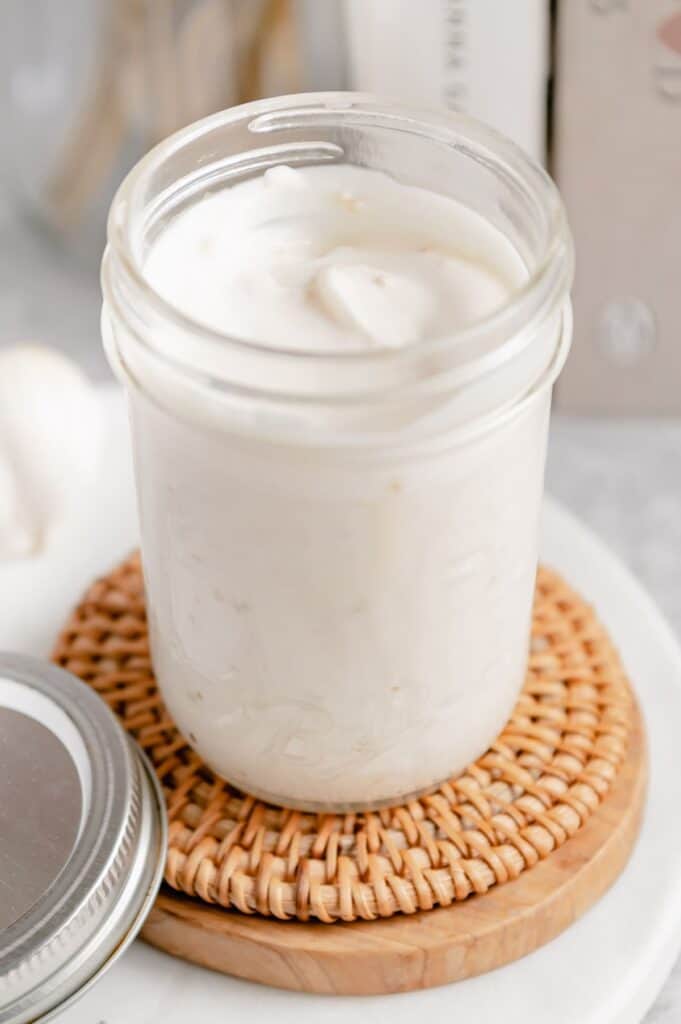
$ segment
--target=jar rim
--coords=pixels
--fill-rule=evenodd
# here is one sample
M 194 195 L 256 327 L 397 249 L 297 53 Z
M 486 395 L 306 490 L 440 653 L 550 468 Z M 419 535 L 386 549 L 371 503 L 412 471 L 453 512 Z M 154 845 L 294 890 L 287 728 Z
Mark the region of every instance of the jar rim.
M 110 291 L 106 279 L 111 261 L 124 279 L 131 301 L 146 304 L 160 321 L 208 342 L 273 360 L 288 358 L 307 365 L 334 362 L 346 365 L 401 363 L 430 358 L 452 347 L 463 350 L 487 333 L 499 330 L 506 323 L 526 324 L 540 308 L 560 304 L 569 290 L 573 271 L 573 247 L 560 192 L 546 171 L 511 140 L 466 114 L 415 109 L 400 102 L 355 92 L 322 92 L 280 96 L 231 107 L 190 124 L 159 143 L 132 168 L 115 193 L 108 219 L 108 241 L 102 272 L 105 295 Z M 131 244 L 134 198 L 154 171 L 185 146 L 218 128 L 245 120 L 250 131 L 264 133 L 289 124 L 292 117 L 314 117 L 339 118 L 347 125 L 378 125 L 430 138 L 499 168 L 540 202 L 543 210 L 548 213 L 548 235 L 541 258 L 519 287 L 512 290 L 503 303 L 488 315 L 463 328 L 397 348 L 389 347 L 350 349 L 289 348 L 235 335 L 206 325 L 178 308 L 151 285 Z M 153 354 L 190 373 L 197 368 L 181 364 L 158 347 Z M 500 363 L 508 357 L 502 342 L 495 351 Z M 507 331 L 509 344 L 517 333 L 517 328 Z M 497 359 L 485 358 L 485 370 Z

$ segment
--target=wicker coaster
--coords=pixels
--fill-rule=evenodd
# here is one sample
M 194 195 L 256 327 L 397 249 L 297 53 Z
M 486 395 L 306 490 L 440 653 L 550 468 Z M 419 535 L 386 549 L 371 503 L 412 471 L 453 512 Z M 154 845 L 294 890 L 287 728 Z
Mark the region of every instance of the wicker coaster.
M 391 809 L 356 815 L 314 815 L 269 806 L 235 789 L 208 769 L 177 731 L 159 697 L 150 662 L 140 563 L 136 555 L 92 586 L 64 628 L 53 659 L 95 688 L 151 758 L 165 790 L 170 826 L 165 880 L 172 888 L 210 903 L 252 914 L 326 922 L 365 920 L 449 905 L 516 879 L 577 833 L 605 797 L 624 759 L 637 712 L 615 649 L 590 608 L 555 573 L 541 568 L 537 584 L 530 663 L 526 683 L 511 720 L 494 745 L 474 765 L 431 795 Z

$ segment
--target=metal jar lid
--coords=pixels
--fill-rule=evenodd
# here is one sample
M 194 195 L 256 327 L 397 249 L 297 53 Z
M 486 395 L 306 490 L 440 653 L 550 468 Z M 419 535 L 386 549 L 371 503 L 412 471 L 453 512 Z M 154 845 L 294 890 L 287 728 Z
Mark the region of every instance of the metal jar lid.
M 161 883 L 166 848 L 166 822 L 162 794 L 151 767 L 100 697 L 69 673 L 31 657 L 0 654 L 0 1024 L 21 1024 L 46 1019 L 79 996 L 127 947 L 141 926 Z

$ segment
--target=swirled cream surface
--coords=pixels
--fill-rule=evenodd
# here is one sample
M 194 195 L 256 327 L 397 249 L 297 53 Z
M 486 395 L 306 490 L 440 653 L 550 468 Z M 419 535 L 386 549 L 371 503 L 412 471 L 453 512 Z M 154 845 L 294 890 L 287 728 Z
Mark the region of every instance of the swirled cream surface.
M 151 284 L 176 307 L 199 322 L 225 334 L 285 349 L 338 350 L 404 346 L 453 333 L 482 319 L 498 308 L 522 279 L 525 271 L 515 251 L 501 233 L 474 211 L 451 199 L 421 188 L 401 184 L 382 172 L 338 163 L 330 166 L 272 167 L 261 176 L 206 196 L 176 216 L 150 249 L 144 269 Z

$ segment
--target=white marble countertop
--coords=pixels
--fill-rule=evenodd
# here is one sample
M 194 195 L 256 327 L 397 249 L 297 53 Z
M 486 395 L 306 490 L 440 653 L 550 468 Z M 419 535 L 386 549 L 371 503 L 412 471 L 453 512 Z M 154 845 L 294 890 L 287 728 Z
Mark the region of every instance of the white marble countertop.
M 681 636 L 681 421 L 585 419 L 556 415 L 552 426 L 547 477 L 548 489 L 597 531 L 649 589 L 676 630 Z M 98 267 L 78 267 L 39 234 L 20 222 L 7 203 L 0 203 L 0 345 L 26 340 L 54 343 L 78 360 L 91 377 L 102 380 L 108 376 L 99 341 Z M 676 1024 L 681 1018 L 681 960 L 677 965 L 646 1020 L 646 1024 Z
M 547 474 L 548 489 L 587 522 L 628 565 L 653 595 L 677 633 L 681 635 L 681 420 L 604 420 L 556 416 L 552 427 Z M 646 1024 L 677 1024 L 681 1017 L 681 963 L 680 959 L 646 1019 Z

